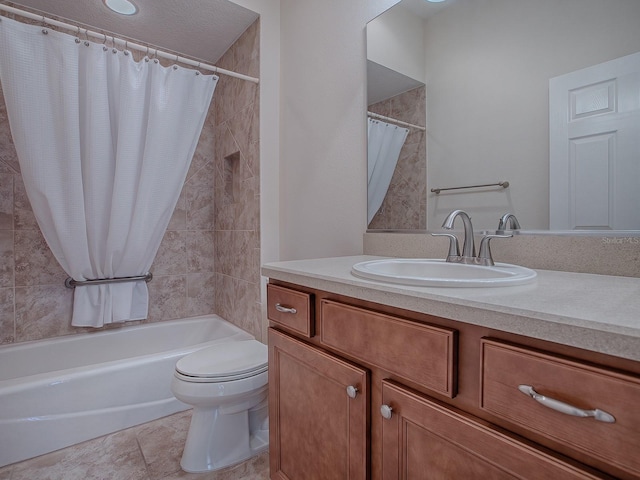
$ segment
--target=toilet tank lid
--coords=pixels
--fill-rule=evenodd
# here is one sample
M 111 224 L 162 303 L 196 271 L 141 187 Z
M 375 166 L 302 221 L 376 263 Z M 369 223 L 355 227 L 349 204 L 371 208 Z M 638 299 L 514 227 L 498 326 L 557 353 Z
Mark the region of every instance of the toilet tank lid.
M 234 341 L 203 348 L 185 356 L 177 362 L 176 369 L 179 373 L 190 376 L 211 377 L 224 377 L 251 372 L 266 367 L 268 360 L 268 351 L 267 346 L 256 340 L 246 340 L 242 341 Z

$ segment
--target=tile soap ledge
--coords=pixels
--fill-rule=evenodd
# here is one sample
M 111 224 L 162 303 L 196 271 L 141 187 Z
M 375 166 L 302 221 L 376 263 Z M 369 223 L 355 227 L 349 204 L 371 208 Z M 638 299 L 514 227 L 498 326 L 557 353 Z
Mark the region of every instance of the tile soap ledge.
M 351 268 L 355 263 L 389 257 L 360 255 L 352 256 L 278 262 L 262 265 L 262 276 L 364 300 L 451 319 L 463 322 L 624 358 L 640 361 L 640 278 L 540 270 L 534 283 L 528 285 L 490 288 L 463 288 L 417 287 L 390 284 L 358 278 L 351 274 Z

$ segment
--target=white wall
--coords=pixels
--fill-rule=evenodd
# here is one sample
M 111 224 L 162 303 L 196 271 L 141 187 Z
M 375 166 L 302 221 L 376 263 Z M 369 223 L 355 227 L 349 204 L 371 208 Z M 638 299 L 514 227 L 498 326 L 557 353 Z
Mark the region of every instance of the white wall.
M 548 79 L 553 77 L 640 50 L 640 2 L 625 0 L 538 0 L 529 2 L 508 0 L 459 0 L 448 9 L 441 12 L 428 21 L 426 30 L 427 64 L 428 188 L 478 184 L 509 180 L 510 189 L 489 192 L 428 195 L 428 229 L 439 229 L 445 215 L 453 209 L 462 208 L 472 213 L 475 228 L 496 229 L 500 215 L 509 211 L 516 213 L 524 229 L 548 229 L 548 176 L 549 166 Z
M 372 20 L 367 26 L 367 58 L 370 60 L 425 84 L 425 68 L 423 19 L 401 6 L 396 6 L 384 14 Z
M 366 220 L 366 91 L 365 27 L 367 22 L 398 1 L 396 0 L 280 0 L 281 53 L 280 170 L 280 258 L 284 260 L 358 254 L 362 252 Z

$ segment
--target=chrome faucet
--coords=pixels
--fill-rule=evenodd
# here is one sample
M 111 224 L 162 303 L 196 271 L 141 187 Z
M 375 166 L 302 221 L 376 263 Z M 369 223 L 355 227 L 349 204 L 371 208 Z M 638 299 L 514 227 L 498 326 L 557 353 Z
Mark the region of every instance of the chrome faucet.
M 447 217 L 443 223 L 442 227 L 449 230 L 453 228 L 454 222 L 458 216 L 462 218 L 464 229 L 464 237 L 462 255 L 460 251 L 457 236 L 447 233 L 432 233 L 433 236 L 444 236 L 448 237 L 450 242 L 446 262 L 491 266 L 494 265 L 490 248 L 490 240 L 493 238 L 508 238 L 514 235 L 503 235 L 499 234 L 493 235 L 486 235 L 481 239 L 479 255 L 476 258 L 475 247 L 474 234 L 470 216 L 464 210 L 453 210 Z M 514 215 L 509 214 L 514 219 L 517 225 L 517 220 Z
M 463 259 L 470 259 L 475 257 L 475 246 L 473 229 L 470 217 L 464 210 L 453 210 L 443 222 L 442 227 L 449 230 L 453 229 L 454 221 L 458 216 L 462 218 L 464 229 L 464 239 L 462 253 L 460 263 L 472 263 Z
M 516 230 L 521 228 L 521 227 L 515 215 L 511 213 L 506 213 L 500 218 L 498 228 L 498 233 L 502 233 L 506 230 Z M 508 224 L 509 228 L 506 228 Z

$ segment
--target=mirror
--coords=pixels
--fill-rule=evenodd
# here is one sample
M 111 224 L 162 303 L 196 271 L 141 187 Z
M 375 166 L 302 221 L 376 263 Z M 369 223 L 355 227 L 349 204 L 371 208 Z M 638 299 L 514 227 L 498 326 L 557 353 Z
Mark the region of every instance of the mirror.
M 591 69 L 622 57 L 640 60 L 640 19 L 640 2 L 633 0 L 451 0 L 433 4 L 422 0 L 403 0 L 367 25 L 367 48 L 369 112 L 411 124 L 384 200 L 369 224 L 369 230 L 439 230 L 445 215 L 458 207 L 472 214 L 475 230 L 496 230 L 502 214 L 515 213 L 523 230 L 600 230 L 640 230 L 640 196 L 640 108 L 640 68 L 624 71 L 620 77 L 591 77 Z M 611 126 L 608 131 L 566 134 L 572 120 L 590 117 L 603 120 L 609 110 L 623 115 L 628 133 L 619 136 Z M 624 211 L 631 212 L 631 219 L 618 222 L 616 215 Z M 448 190 L 444 189 L 488 184 L 492 186 Z M 582 82 L 577 87 L 570 82 L 579 74 Z M 562 211 L 560 223 L 549 213 Z M 566 89 L 560 97 L 553 92 L 560 87 Z M 582 216 L 596 216 L 595 221 L 583 221 Z M 560 145 L 561 156 L 552 150 Z M 565 215 L 564 207 L 574 209 Z M 626 188 L 628 192 L 612 198 Z M 426 132 L 414 127 L 426 126 Z

